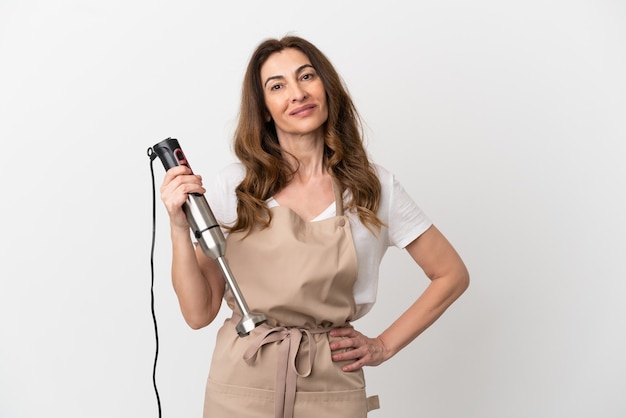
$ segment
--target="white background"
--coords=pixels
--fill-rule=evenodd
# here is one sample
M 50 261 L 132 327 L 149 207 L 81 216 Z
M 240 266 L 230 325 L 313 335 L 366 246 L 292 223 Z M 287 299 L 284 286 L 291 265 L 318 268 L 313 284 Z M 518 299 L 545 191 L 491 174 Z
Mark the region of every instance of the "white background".
M 0 133 L 2 137 L 0 243 L 0 417 L 157 417 L 157 405 L 152 380 L 155 339 L 150 307 L 152 208 L 152 182 L 146 149 L 170 135 L 179 139 L 195 170 L 207 179 L 233 158 L 229 144 L 237 116 L 241 81 L 249 55 L 262 39 L 293 33 L 313 41 L 339 69 L 366 123 L 368 148 L 374 160 L 392 170 L 426 213 L 449 238 L 466 261 L 472 277 L 471 287 L 440 321 L 389 362 L 366 370 L 369 394 L 380 394 L 382 406 L 372 417 L 487 418 L 626 417 L 626 266 L 625 179 L 626 173 L 626 4 L 622 1 L 597 0 L 459 1 L 228 1 L 1 1 L 0 6 Z M 164 418 L 200 417 L 213 340 L 221 319 L 202 330 L 192 331 L 184 324 L 169 280 L 170 251 L 166 213 L 158 200 L 154 291 L 160 341 L 157 381 Z M 354 325 L 374 336 L 390 323 L 423 289 L 427 280 L 402 251 L 391 249 L 383 263 L 379 300 L 372 313 Z M 154 167 L 157 189 L 164 174 L 158 159 Z

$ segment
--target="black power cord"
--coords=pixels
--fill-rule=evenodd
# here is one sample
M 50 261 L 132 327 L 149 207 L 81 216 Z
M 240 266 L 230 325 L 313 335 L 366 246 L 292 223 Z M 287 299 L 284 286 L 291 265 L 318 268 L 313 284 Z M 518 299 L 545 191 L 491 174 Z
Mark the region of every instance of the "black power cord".
M 162 414 L 160 398 L 156 381 L 156 371 L 159 349 L 159 343 L 158 330 L 155 310 L 154 287 L 154 255 L 156 231 L 156 191 L 153 162 L 157 155 L 153 152 L 152 148 L 148 148 L 147 153 L 150 159 L 150 168 L 152 180 L 152 239 L 150 256 L 151 278 L 151 284 L 150 288 L 151 298 L 151 311 L 153 320 L 156 346 L 155 344 L 155 354 L 153 366 L 152 379 L 158 407 L 158 417 L 161 418 Z

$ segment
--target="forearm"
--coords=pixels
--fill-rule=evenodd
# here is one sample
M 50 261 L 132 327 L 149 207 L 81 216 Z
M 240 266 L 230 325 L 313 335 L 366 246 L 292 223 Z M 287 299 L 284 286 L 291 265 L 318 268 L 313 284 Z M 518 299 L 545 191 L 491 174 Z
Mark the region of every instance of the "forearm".
M 205 326 L 212 322 L 219 310 L 223 289 L 220 295 L 220 286 L 214 287 L 212 283 L 219 283 L 215 278 L 212 282 L 206 274 L 215 270 L 210 264 L 210 260 L 203 260 L 207 265 L 202 268 L 198 259 L 195 247 L 191 240 L 188 230 L 172 227 L 171 231 L 172 249 L 172 265 L 171 269 L 172 283 L 177 296 L 183 317 L 190 327 L 197 329 Z
M 412 341 L 437 320 L 446 310 L 467 288 L 469 284 L 469 273 L 461 258 L 452 246 L 436 227 L 432 226 L 418 238 L 406 247 L 407 251 L 422 269 L 432 282 L 413 304 L 387 329 L 378 337 L 383 344 L 386 358 L 390 358 Z
M 466 289 L 468 280 L 466 275 L 460 273 L 455 277 L 443 277 L 434 279 L 420 296 L 392 325 L 379 335 L 384 347 L 385 359 L 391 358 L 433 324 Z
M 331 336 L 344 338 L 330 343 L 334 361 L 354 361 L 342 367 L 345 372 L 353 371 L 365 366 L 376 366 L 392 357 L 416 338 L 437 320 L 448 308 L 469 286 L 469 274 L 463 262 L 454 249 L 438 230 L 433 226 L 407 246 L 406 250 L 432 281 L 426 289 L 406 311 L 376 338 L 369 338 L 349 327 L 342 328 L 331 331 Z

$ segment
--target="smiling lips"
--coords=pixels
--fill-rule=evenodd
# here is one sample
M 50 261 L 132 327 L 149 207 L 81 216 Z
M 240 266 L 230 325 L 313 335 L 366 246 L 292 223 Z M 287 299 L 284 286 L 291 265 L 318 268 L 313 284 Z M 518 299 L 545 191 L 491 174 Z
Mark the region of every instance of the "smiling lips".
M 302 106 L 297 108 L 288 114 L 291 116 L 305 116 L 309 114 L 311 112 L 306 112 L 315 108 L 315 105 L 311 104 L 308 105 Z

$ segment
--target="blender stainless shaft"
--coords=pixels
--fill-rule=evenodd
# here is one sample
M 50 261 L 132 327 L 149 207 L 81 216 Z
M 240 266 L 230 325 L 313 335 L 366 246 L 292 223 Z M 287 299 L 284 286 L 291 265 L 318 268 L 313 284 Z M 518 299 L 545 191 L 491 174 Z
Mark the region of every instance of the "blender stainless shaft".
M 195 193 L 187 195 L 187 199 L 182 207 L 192 231 L 204 254 L 218 262 L 224 278 L 234 297 L 237 306 L 241 312 L 242 318 L 236 326 L 236 331 L 240 337 L 247 336 L 254 328 L 267 321 L 263 314 L 250 312 L 250 311 L 224 256 L 225 255 L 226 241 L 220 228 L 204 195 Z M 177 140 L 173 138 L 167 138 L 156 145 L 152 148 L 162 162 L 166 170 L 178 165 L 190 166 Z
M 238 307 L 242 314 L 242 318 L 236 326 L 236 330 L 239 336 L 247 336 L 254 328 L 267 320 L 263 314 L 251 313 L 224 256 L 226 244 L 223 234 L 204 196 L 205 195 L 190 194 L 183 206 L 186 215 L 191 228 L 204 254 L 216 260 L 231 291 Z

